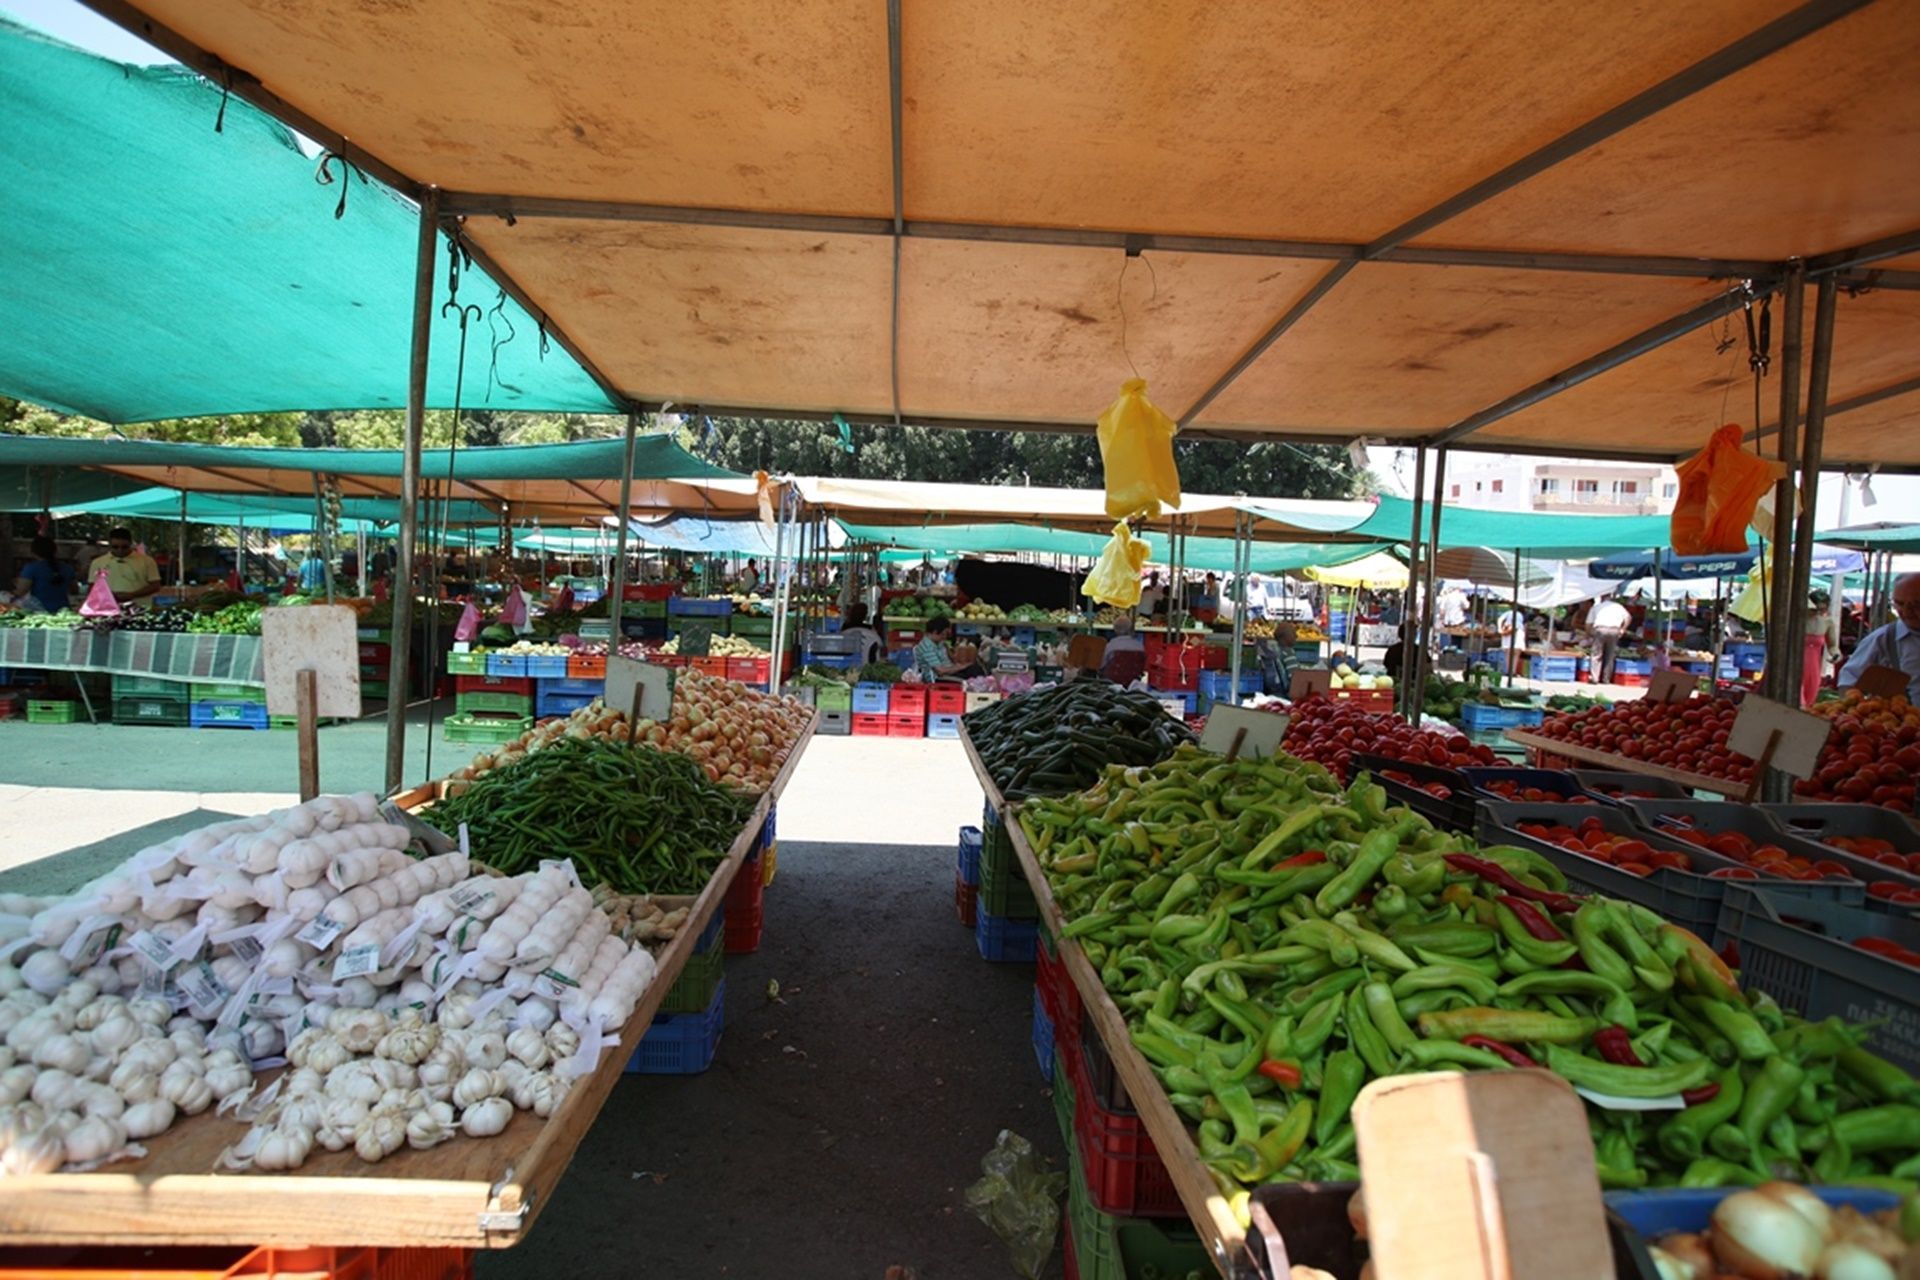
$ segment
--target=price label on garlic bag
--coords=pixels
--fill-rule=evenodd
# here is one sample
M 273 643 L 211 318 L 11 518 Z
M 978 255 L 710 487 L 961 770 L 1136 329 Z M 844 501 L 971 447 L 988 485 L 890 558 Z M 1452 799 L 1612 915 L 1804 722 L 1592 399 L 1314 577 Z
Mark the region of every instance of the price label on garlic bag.
M 347 978 L 375 973 L 379 968 L 380 958 L 380 947 L 376 944 L 364 944 L 341 952 L 332 972 L 332 980 L 337 983 Z
M 245 963 L 251 965 L 264 953 L 264 949 L 255 937 L 249 935 L 233 938 L 229 944 L 231 954 Z
M 540 994 L 548 999 L 557 1001 L 565 998 L 578 989 L 578 983 L 555 970 L 549 969 L 541 974 L 536 985 Z
M 94 963 L 119 937 L 119 923 L 113 916 L 95 915 L 83 920 L 68 937 L 59 949 L 60 957 L 70 962 Z
M 143 967 L 139 993 L 141 998 L 149 999 L 166 998 L 170 984 L 166 972 L 150 967 Z
M 214 974 L 209 966 L 203 962 L 180 971 L 176 979 L 180 991 L 191 1007 L 204 1013 L 210 1013 L 218 1009 L 223 1001 L 231 994 Z
M 473 916 L 482 907 L 494 900 L 495 895 L 492 889 L 479 882 L 469 882 L 456 887 L 448 894 L 448 903 L 456 913 Z M 466 827 L 462 824 L 463 835 Z
M 174 955 L 170 944 L 146 930 L 140 930 L 127 940 L 129 947 L 144 960 L 150 972 L 164 982 L 164 975 L 179 962 L 179 958 Z
M 297 940 L 324 951 L 340 934 L 342 927 L 339 923 L 321 915 L 312 921 L 296 935 Z

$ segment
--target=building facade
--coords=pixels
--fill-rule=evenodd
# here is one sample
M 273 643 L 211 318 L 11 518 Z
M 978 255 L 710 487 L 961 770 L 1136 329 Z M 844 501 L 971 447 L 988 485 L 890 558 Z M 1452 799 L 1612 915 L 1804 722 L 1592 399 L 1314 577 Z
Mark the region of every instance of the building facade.
M 1664 465 L 1543 458 L 1520 455 L 1455 453 L 1449 457 L 1445 491 L 1446 502 L 1479 508 L 1565 514 L 1626 515 L 1666 514 L 1672 511 L 1679 487 L 1674 469 Z

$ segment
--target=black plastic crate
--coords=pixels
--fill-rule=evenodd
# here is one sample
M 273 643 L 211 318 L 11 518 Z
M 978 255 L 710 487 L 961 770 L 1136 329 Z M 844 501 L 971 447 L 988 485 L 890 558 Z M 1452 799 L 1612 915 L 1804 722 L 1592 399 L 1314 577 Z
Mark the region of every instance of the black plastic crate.
M 1471 786 L 1459 770 L 1422 763 L 1402 761 L 1372 753 L 1357 753 L 1351 762 L 1355 771 L 1364 770 L 1385 789 L 1392 800 L 1422 815 L 1435 825 L 1462 832 L 1472 832 L 1475 823 L 1476 801 Z M 1449 788 L 1450 795 L 1443 797 L 1385 776 L 1389 771 L 1403 774 L 1419 783 L 1436 783 Z
M 1590 793 L 1615 802 L 1636 797 L 1683 800 L 1693 798 L 1692 793 L 1671 780 L 1625 771 L 1574 768 L 1567 771 Z

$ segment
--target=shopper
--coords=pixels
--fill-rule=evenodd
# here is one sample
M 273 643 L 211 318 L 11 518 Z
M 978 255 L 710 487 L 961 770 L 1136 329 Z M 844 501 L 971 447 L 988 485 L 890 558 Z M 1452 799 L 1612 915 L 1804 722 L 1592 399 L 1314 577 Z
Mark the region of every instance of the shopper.
M 926 634 L 914 649 L 914 664 L 924 679 L 944 678 L 953 679 L 983 674 L 983 670 L 977 662 L 961 664 L 953 662 L 949 646 L 952 633 L 952 620 L 945 617 L 935 617 L 928 622 Z
M 1147 665 L 1144 644 L 1135 633 L 1135 621 L 1131 615 L 1120 615 L 1114 620 L 1112 637 L 1106 644 L 1099 671 L 1102 676 L 1118 684 L 1127 685 L 1145 675 Z
M 750 558 L 740 576 L 739 587 L 742 594 L 752 595 L 756 593 L 760 584 L 760 573 L 756 560 Z
M 1631 621 L 1631 614 L 1626 606 L 1611 598 L 1603 598 L 1593 602 L 1587 613 L 1587 627 L 1599 666 L 1599 682 L 1606 684 L 1613 684 L 1619 644 Z
M 75 581 L 75 574 L 70 566 L 58 560 L 56 546 L 52 538 L 43 534 L 33 538 L 31 545 L 33 558 L 22 566 L 14 587 L 15 597 L 32 599 L 48 613 L 57 613 L 67 608 Z
M 310 595 L 323 593 L 326 585 L 325 562 L 319 551 L 315 549 L 309 551 L 300 566 L 299 585 L 302 593 Z
M 1800 694 L 1802 707 L 1811 706 L 1816 699 L 1830 667 L 1839 661 L 1839 642 L 1838 627 L 1829 607 L 1830 598 L 1826 592 L 1816 590 L 1810 594 L 1805 630 L 1802 677 Z
M 123 526 L 112 530 L 108 538 L 108 551 L 89 565 L 88 581 L 92 582 L 104 575 L 109 589 L 117 601 L 124 603 L 154 595 L 160 588 L 160 577 L 157 565 L 145 552 L 135 550 L 131 531 Z
M 1507 675 L 1518 674 L 1520 655 L 1526 644 L 1526 631 L 1524 617 L 1516 606 L 1502 613 L 1496 624 L 1505 658 L 1504 669 Z
M 856 647 L 852 651 L 859 666 L 878 660 L 885 648 L 882 638 L 869 624 L 869 613 L 866 604 L 857 602 L 848 606 L 843 615 L 841 635 L 844 640 L 854 642 Z
M 1269 696 L 1290 697 L 1292 676 L 1298 664 L 1295 646 L 1297 639 L 1297 628 L 1291 622 L 1280 622 L 1275 625 L 1273 637 L 1256 641 L 1255 649 L 1262 676 L 1262 691 Z
M 1146 584 L 1143 588 L 1137 608 L 1140 615 L 1144 617 L 1150 617 L 1161 610 L 1165 597 L 1165 590 L 1162 584 L 1160 572 L 1154 569 L 1150 575 Z
M 1893 604 L 1896 620 L 1866 635 L 1840 672 L 1838 683 L 1842 688 L 1852 687 L 1870 666 L 1878 666 L 1900 670 L 1907 675 L 1909 683 L 1908 699 L 1920 704 L 1920 574 L 1906 574 L 1897 579 L 1893 591 Z

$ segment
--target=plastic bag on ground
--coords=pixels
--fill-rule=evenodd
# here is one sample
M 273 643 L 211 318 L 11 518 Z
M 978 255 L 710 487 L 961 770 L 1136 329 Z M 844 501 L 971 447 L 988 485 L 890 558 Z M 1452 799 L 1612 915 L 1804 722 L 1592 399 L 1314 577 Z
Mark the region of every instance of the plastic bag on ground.
M 1743 553 L 1747 545 L 1747 529 L 1760 499 L 1785 473 L 1784 464 L 1759 457 L 1742 446 L 1744 431 L 1738 424 L 1727 424 L 1717 429 L 1703 450 L 1675 467 L 1680 488 L 1669 526 L 1672 549 L 1682 555 Z
M 1115 525 L 1112 537 L 1083 583 L 1082 592 L 1095 601 L 1122 609 L 1131 609 L 1138 605 L 1142 593 L 1140 573 L 1148 558 L 1150 545 L 1146 540 L 1132 537 L 1126 521 Z
M 1171 444 L 1179 426 L 1145 397 L 1146 380 L 1135 378 L 1123 383 L 1119 397 L 1098 417 L 1097 436 L 1103 463 L 1107 514 L 1119 520 L 1141 515 L 1150 518 L 1159 514 L 1162 504 L 1177 509 L 1181 502 L 1180 484 Z
M 1046 1171 L 1041 1160 L 1026 1138 L 1002 1129 L 992 1149 L 982 1159 L 983 1176 L 965 1191 L 966 1206 L 1007 1245 L 1016 1271 L 1030 1280 L 1037 1280 L 1051 1254 L 1060 1219 L 1059 1200 L 1066 1188 L 1066 1174 Z

